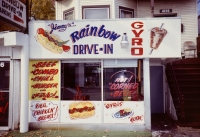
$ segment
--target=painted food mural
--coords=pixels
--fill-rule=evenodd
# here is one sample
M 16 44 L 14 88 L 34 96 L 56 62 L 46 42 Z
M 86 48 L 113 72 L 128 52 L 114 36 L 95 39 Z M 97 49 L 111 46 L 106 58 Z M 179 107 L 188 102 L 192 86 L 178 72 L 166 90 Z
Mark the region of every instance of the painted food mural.
M 95 114 L 95 107 L 93 103 L 91 102 L 73 102 L 75 103 L 71 103 L 69 106 L 69 114 L 71 119 L 83 119 L 91 117 Z
M 68 52 L 70 50 L 70 46 L 66 45 L 66 43 L 70 40 L 65 41 L 61 40 L 57 35 L 52 34 L 48 31 L 47 31 L 42 28 L 38 28 L 37 33 L 35 37 L 36 40 L 45 48 L 54 53 L 56 53 L 61 54 L 64 50 L 64 52 Z

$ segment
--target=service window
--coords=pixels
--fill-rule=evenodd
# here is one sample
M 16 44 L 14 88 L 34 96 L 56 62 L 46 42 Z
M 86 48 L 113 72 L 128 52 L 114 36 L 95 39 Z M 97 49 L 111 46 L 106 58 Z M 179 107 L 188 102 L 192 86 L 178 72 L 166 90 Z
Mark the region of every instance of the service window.
M 106 101 L 138 101 L 139 99 L 139 95 L 140 93 L 138 91 L 139 84 L 137 82 L 136 68 L 134 67 L 130 68 L 104 68 L 104 80 L 103 78 L 104 84 L 104 96 L 103 100 Z
M 101 101 L 101 66 L 99 62 L 95 62 L 93 63 L 62 63 L 61 66 L 62 69 L 61 74 L 61 100 L 84 100 L 97 101 Z
M 103 122 L 106 123 L 125 123 L 140 124 L 144 124 L 144 106 L 143 95 L 142 90 L 140 90 L 141 85 L 139 81 L 138 74 L 139 68 L 137 64 L 137 60 L 119 59 L 114 60 L 110 59 L 112 60 L 105 60 L 104 62 L 103 75 L 103 108 Z

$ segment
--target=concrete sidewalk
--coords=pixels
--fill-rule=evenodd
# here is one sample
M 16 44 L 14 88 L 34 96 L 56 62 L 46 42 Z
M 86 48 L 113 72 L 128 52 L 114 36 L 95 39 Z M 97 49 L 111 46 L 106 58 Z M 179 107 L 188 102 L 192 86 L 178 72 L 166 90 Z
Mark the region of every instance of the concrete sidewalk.
M 167 130 L 161 131 L 162 130 L 152 131 L 110 131 L 106 130 L 102 131 L 98 130 L 72 130 L 66 129 L 60 130 L 43 129 L 45 130 L 30 130 L 29 132 L 25 133 L 19 133 L 19 131 L 18 130 L 12 131 L 0 131 L 0 137 L 200 137 L 200 129 L 196 129 L 188 127 L 179 127 L 176 129 L 171 130 Z
M 0 131 L 0 137 L 151 137 L 151 131 L 110 131 L 106 130 L 102 131 L 98 130 L 99 131 L 89 130 L 54 130 L 47 129 L 43 130 L 33 130 L 26 133 L 19 133 L 19 131 L 18 130 L 12 131 Z

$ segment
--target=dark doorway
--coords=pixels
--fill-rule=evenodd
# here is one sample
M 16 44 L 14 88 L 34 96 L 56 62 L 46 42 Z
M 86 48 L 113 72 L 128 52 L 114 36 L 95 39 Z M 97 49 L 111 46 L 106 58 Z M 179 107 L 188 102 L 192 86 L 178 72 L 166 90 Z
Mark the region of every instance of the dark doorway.
M 163 66 L 150 66 L 150 84 L 151 100 L 151 113 L 164 113 L 164 102 L 163 85 Z

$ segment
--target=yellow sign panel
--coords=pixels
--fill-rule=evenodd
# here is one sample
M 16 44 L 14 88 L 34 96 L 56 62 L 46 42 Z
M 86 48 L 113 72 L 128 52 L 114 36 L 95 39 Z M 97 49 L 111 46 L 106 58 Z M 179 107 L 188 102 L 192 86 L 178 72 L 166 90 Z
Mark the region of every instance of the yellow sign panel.
M 41 61 L 36 60 L 38 61 L 30 61 L 29 74 L 29 99 L 32 100 L 59 100 L 60 93 L 59 86 L 59 80 L 60 66 L 60 62 L 56 60 L 49 60 Z

